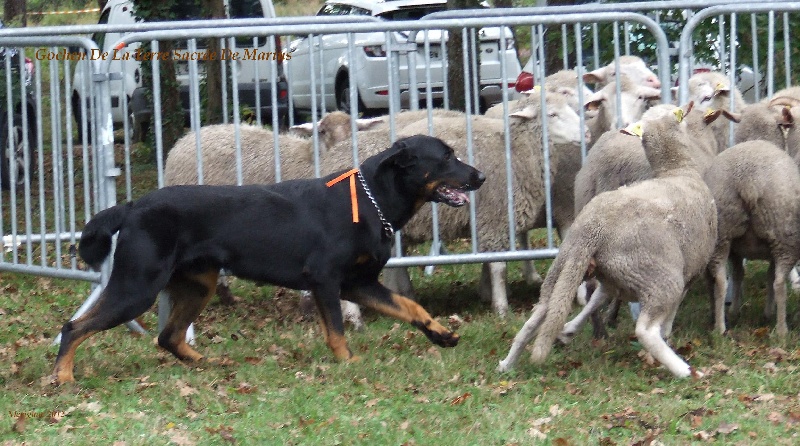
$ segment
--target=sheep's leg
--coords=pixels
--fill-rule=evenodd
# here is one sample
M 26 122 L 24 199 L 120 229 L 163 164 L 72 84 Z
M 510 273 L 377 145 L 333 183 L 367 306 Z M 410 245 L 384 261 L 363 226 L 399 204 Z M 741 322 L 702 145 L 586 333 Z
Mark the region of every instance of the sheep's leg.
M 727 258 L 728 254 L 729 245 L 725 244 L 718 247 L 707 269 L 707 274 L 713 283 L 711 287 L 713 291 L 711 296 L 715 327 L 719 334 L 724 334 L 726 330 L 725 307 L 725 303 L 728 286 L 728 282 L 725 259 Z M 730 282 L 735 287 L 735 279 Z
M 692 368 L 676 354 L 668 345 L 661 336 L 662 326 L 668 314 L 651 315 L 648 308 L 643 308 L 638 319 L 637 319 L 635 332 L 639 341 L 646 350 L 677 377 L 688 377 L 692 375 Z M 666 311 L 671 312 L 673 308 L 670 308 Z M 695 372 L 699 375 L 702 376 L 699 372 Z
M 776 317 L 776 310 L 777 306 L 775 288 L 776 288 L 774 284 L 776 276 L 776 269 L 775 262 L 774 260 L 770 262 L 768 270 L 768 277 L 773 283 L 772 287 L 768 288 L 767 297 L 765 302 L 764 311 L 764 320 L 769 321 Z M 785 297 L 784 299 L 784 306 L 785 304 Z
M 731 275 L 730 282 L 728 286 L 731 287 L 732 293 L 730 307 L 727 314 L 733 319 L 738 318 L 740 313 L 743 301 L 743 292 L 744 268 L 744 260 L 740 257 L 732 254 L 730 255 L 731 267 Z
M 394 292 L 407 297 L 413 300 L 415 300 L 412 282 L 407 268 L 401 267 L 397 267 L 395 268 L 384 268 L 382 280 L 382 284 Z
M 789 279 L 791 283 L 791 288 L 796 291 L 800 291 L 800 272 L 797 271 L 799 267 L 797 263 L 791 270 L 789 275 Z
M 674 321 L 678 311 L 679 305 L 674 305 L 670 312 L 668 314 L 666 318 L 662 327 L 662 338 L 666 341 L 671 335 Z M 688 290 L 684 290 L 681 299 L 681 303 L 685 297 Z
M 618 298 L 612 299 L 606 312 L 603 325 L 610 327 L 616 327 L 619 312 L 622 301 Z
M 562 331 L 556 339 L 564 344 L 568 344 L 575 336 L 578 331 L 584 326 L 591 315 L 595 314 L 597 310 L 609 300 L 609 296 L 603 288 L 601 283 L 592 294 L 587 304 L 576 317 L 569 321 L 564 327 Z
M 774 262 L 774 266 L 772 269 L 774 274 L 773 278 L 773 287 L 774 299 L 776 306 L 776 335 L 780 338 L 785 338 L 788 334 L 786 307 L 787 301 L 786 279 L 789 271 L 792 267 L 792 262 L 786 262 L 778 259 Z
M 505 262 L 490 262 L 489 267 L 491 280 L 492 298 L 492 306 L 495 313 L 501 317 L 505 317 L 508 311 L 507 288 L 507 279 L 506 275 L 507 271 L 507 267 Z
M 363 330 L 364 326 L 363 318 L 358 304 L 345 300 L 341 300 L 341 307 L 344 321 L 347 322 L 349 321 L 353 326 L 355 330 L 359 331 Z
M 532 285 L 536 285 L 540 284 L 544 281 L 541 276 L 536 269 L 535 265 L 533 260 L 527 260 L 523 262 L 523 276 L 527 284 Z M 522 249 L 527 250 L 531 249 L 529 238 L 527 232 L 520 235 Z
M 544 320 L 546 316 L 547 309 L 547 305 L 543 303 L 539 303 L 534 306 L 531 316 L 517 334 L 514 339 L 507 357 L 500 362 L 497 371 L 504 372 L 511 370 L 526 347 L 533 339 Z

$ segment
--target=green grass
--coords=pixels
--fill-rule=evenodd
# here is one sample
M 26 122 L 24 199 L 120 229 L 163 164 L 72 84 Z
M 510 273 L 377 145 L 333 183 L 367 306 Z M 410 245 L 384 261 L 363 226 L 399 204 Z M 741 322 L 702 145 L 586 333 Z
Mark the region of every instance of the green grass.
M 94 336 L 80 347 L 76 359 L 76 383 L 54 388 L 47 382 L 57 349 L 49 344 L 61 325 L 88 294 L 88 284 L 2 273 L 0 315 L 6 323 L 0 331 L 0 443 L 5 444 L 181 444 L 448 444 L 457 445 L 564 444 L 685 444 L 704 441 L 705 436 L 724 444 L 796 444 L 800 435 L 800 411 L 796 320 L 787 342 L 776 342 L 767 335 L 772 324 L 759 324 L 765 289 L 765 266 L 751 261 L 747 274 L 747 300 L 742 317 L 725 337 L 710 334 L 708 304 L 699 285 L 687 298 L 678 317 L 672 342 L 689 362 L 708 374 L 701 380 L 676 380 L 663 368 L 647 363 L 632 333 L 632 324 L 625 310 L 608 340 L 593 343 L 588 328 L 570 346 L 557 348 L 541 368 L 522 360 L 517 369 L 505 375 L 494 371 L 539 293 L 521 280 L 517 267 L 512 270 L 512 316 L 502 321 L 476 295 L 479 268 L 473 264 L 441 268 L 430 278 L 413 269 L 420 302 L 443 321 L 455 313 L 462 318 L 460 346 L 449 350 L 432 346 L 421 333 L 408 326 L 369 312 L 364 332 L 347 331 L 351 349 L 362 358 L 358 363 L 336 363 L 322 340 L 317 324 L 298 309 L 296 292 L 234 281 L 234 292 L 244 300 L 231 308 L 214 302 L 197 320 L 198 348 L 209 359 L 198 366 L 185 365 L 154 346 L 153 334 L 138 338 L 121 327 Z M 156 323 L 154 312 L 147 312 L 145 322 L 153 328 Z M 793 298 L 790 315 L 797 312 L 797 298 Z M 29 413 L 23 422 L 15 412 Z

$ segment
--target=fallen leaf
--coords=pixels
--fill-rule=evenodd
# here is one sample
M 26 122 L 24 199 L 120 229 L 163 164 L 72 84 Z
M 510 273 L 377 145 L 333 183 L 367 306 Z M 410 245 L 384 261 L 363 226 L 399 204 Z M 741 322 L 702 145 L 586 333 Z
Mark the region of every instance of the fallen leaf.
M 365 407 L 370 408 L 376 406 L 379 401 L 379 399 L 375 398 L 377 399 L 373 399 L 366 402 Z
M 245 357 L 245 362 L 252 365 L 257 365 L 261 363 L 262 362 L 262 358 L 258 357 Z
M 177 386 L 179 390 L 180 396 L 184 397 L 187 396 L 198 393 L 197 392 L 197 390 L 193 388 L 183 381 L 179 379 L 176 382 L 176 386 Z
M 717 427 L 716 432 L 722 434 L 729 434 L 739 429 L 739 425 L 737 424 L 731 423 L 727 423 L 723 422 Z
M 450 404 L 453 405 L 459 405 L 465 403 L 463 402 L 472 395 L 468 392 L 453 399 Z
M 713 436 L 709 433 L 705 431 L 694 432 L 693 436 L 695 439 L 703 441 L 709 441 Z
M 399 425 L 400 430 L 404 430 L 403 431 L 407 430 L 410 426 L 410 422 L 407 420 L 406 420 Z
M 535 428 L 532 428 L 528 429 L 527 434 L 535 439 L 539 440 L 543 440 L 547 439 L 547 435 L 544 433 Z
M 553 444 L 557 446 L 569 446 L 573 443 L 570 442 L 566 439 L 560 437 L 553 440 Z
M 187 432 L 175 430 L 170 432 L 169 437 L 170 441 L 174 443 L 179 446 L 195 446 L 197 442 L 193 441 Z
M 236 390 L 237 393 L 244 394 L 250 394 L 256 391 L 257 387 L 245 382 L 241 382 L 243 383 L 240 383 Z

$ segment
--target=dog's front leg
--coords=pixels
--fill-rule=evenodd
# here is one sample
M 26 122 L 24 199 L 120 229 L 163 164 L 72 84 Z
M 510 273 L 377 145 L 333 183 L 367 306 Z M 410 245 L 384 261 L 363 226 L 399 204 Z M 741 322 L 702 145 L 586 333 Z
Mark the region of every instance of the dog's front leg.
M 409 323 L 421 330 L 434 344 L 444 347 L 455 347 L 459 340 L 459 335 L 449 330 L 434 320 L 424 308 L 412 300 L 391 291 L 375 280 L 374 283 L 356 286 L 342 290 L 342 298 L 376 310 L 384 314 Z
M 344 334 L 344 325 L 339 296 L 339 286 L 321 285 L 311 292 L 318 310 L 320 323 L 325 339 L 327 345 L 333 352 L 337 360 L 349 360 L 354 357 L 347 344 Z

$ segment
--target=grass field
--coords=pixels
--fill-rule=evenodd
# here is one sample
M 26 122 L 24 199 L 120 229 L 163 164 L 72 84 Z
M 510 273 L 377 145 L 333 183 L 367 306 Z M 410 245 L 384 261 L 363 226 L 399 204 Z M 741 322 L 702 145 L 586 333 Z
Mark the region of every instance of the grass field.
M 539 293 L 537 288 L 525 285 L 515 268 L 512 275 L 513 314 L 506 320 L 496 318 L 476 294 L 479 267 L 468 265 L 440 268 L 428 278 L 413 270 L 421 303 L 443 322 L 458 326 L 462 341 L 455 349 L 435 348 L 414 328 L 368 312 L 364 332 L 347 331 L 351 348 L 362 360 L 356 363 L 336 363 L 322 340 L 317 324 L 298 309 L 296 292 L 235 281 L 234 290 L 243 300 L 232 308 L 213 302 L 197 322 L 198 348 L 208 359 L 195 367 L 180 362 L 154 346 L 154 334 L 136 337 L 121 327 L 94 336 L 77 351 L 76 383 L 52 388 L 48 379 L 56 352 L 51 340 L 89 291 L 88 284 L 2 273 L 0 315 L 4 323 L 0 331 L 0 445 L 101 444 L 133 445 L 278 444 L 512 445 L 516 444 L 599 445 L 718 443 L 725 444 L 797 444 L 800 439 L 800 358 L 796 319 L 787 342 L 775 342 L 769 335 L 771 324 L 759 323 L 765 288 L 765 265 L 751 261 L 748 270 L 747 300 L 742 318 L 725 337 L 710 334 L 708 303 L 698 285 L 679 311 L 672 343 L 684 358 L 707 374 L 700 380 L 678 380 L 649 360 L 633 337 L 630 316 L 622 311 L 619 325 L 606 341 L 592 341 L 588 328 L 570 346 L 557 348 L 544 366 L 534 366 L 523 359 L 516 370 L 505 375 L 494 371 Z M 155 313 L 148 312 L 144 322 L 155 327 Z M 793 296 L 789 314 L 797 314 L 797 298 Z

